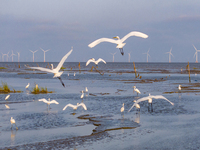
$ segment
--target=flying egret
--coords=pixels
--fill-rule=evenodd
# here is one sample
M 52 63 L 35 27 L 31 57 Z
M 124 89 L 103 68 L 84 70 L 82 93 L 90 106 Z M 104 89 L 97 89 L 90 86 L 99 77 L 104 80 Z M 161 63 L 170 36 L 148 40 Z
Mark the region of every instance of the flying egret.
M 86 62 L 86 66 L 91 62 L 95 63 L 96 65 L 97 66 L 100 61 L 101 63 L 101 61 L 105 63 L 106 65 L 106 63 L 103 59 L 99 58 L 99 59 L 95 61 L 95 60 L 96 59 L 92 58 L 90 59 Z
M 30 83 L 28 83 L 25 88 L 27 89 L 30 85 Z
M 156 99 L 163 99 L 167 101 L 172 105 L 174 105 L 174 103 L 173 103 L 163 96 L 161 95 L 156 95 L 154 96 L 149 94 L 149 96 L 138 99 L 129 110 L 128 112 L 130 112 L 131 109 L 139 103 L 139 102 L 148 100 L 148 102 L 150 98 L 153 99 L 153 98 Z M 151 103 L 152 103 L 152 102 L 151 101 Z
M 8 110 L 9 109 L 11 108 L 9 106 L 5 104 L 5 106 Z
M 122 114 L 124 111 L 124 104 L 123 102 L 121 109 L 120 110 Z
M 18 128 L 14 119 L 13 118 L 12 116 L 10 120 L 11 124 L 11 130 L 13 126 L 14 123 L 16 127 L 16 130 L 18 130 Z
M 56 103 L 54 104 L 60 104 L 55 100 L 51 100 L 50 102 L 50 98 L 48 98 L 48 102 L 45 98 L 37 100 L 40 101 L 44 101 L 42 102 L 47 103 L 47 108 L 49 106 L 50 108 L 50 104 Z
M 75 110 L 78 110 L 76 109 L 80 106 L 82 106 L 86 111 L 87 109 L 86 105 L 82 102 L 79 104 L 78 102 L 77 105 L 69 104 L 66 105 L 63 109 L 64 111 L 67 107 L 71 107 Z
M 181 89 L 181 85 L 180 84 L 178 88 L 180 92 Z
M 37 69 L 38 70 L 47 72 L 52 73 L 54 74 L 53 78 L 57 77 L 65 88 L 64 82 L 63 84 L 62 80 L 60 76 L 63 74 L 63 71 L 59 72 L 60 68 L 64 65 L 63 64 L 68 57 L 71 53 L 73 51 L 73 47 L 61 60 L 55 69 L 54 67 L 53 69 L 53 63 L 52 65 L 52 69 L 45 68 L 41 67 L 29 67 L 27 68 L 33 69 Z
M 5 98 L 6 101 L 10 96 L 11 95 L 7 95 Z
M 133 86 L 135 92 L 136 90 L 138 96 L 138 92 L 140 94 L 142 93 L 135 87 L 137 86 Z
M 140 32 L 134 31 L 131 32 L 126 35 L 121 39 L 118 37 L 120 36 L 112 37 L 118 40 L 116 40 L 108 38 L 102 38 L 98 39 L 95 41 L 89 44 L 88 47 L 92 48 L 99 44 L 99 43 L 104 42 L 108 42 L 112 43 L 117 44 L 117 47 L 115 48 L 119 48 L 120 51 L 122 55 L 124 55 L 123 48 L 126 43 L 123 43 L 125 40 L 131 36 L 135 36 L 143 38 L 148 38 L 148 35 L 145 34 Z

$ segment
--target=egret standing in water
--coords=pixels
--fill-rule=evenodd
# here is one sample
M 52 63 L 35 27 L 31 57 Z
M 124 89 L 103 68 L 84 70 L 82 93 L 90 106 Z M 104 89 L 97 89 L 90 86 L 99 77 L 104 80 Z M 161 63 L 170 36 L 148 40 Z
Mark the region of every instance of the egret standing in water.
M 102 61 L 103 62 L 106 64 L 106 63 L 103 59 L 99 58 L 99 59 L 95 61 L 95 60 L 96 59 L 92 58 L 90 59 L 86 62 L 86 66 L 91 62 L 95 63 L 97 67 L 98 65 L 98 63 Z
M 14 123 L 16 127 L 16 130 L 18 130 L 18 128 L 14 119 L 13 118 L 12 116 L 10 120 L 11 124 L 11 130 L 13 126 Z
M 136 101 L 133 102 L 135 102 L 131 108 L 130 108 L 128 112 L 130 112 L 130 110 L 140 102 L 148 100 L 148 102 L 150 102 L 151 103 L 151 107 L 152 107 L 152 101 L 153 97 L 155 99 L 163 99 L 167 101 L 172 105 L 174 105 L 174 103 L 173 103 L 163 96 L 161 95 L 156 95 L 154 96 L 149 94 L 149 96 L 141 98 Z M 152 110 L 153 112 L 153 109 Z
M 82 94 L 80 98 L 83 99 L 84 95 L 84 91 L 82 89 Z
M 138 104 L 135 105 L 138 112 L 138 109 L 140 112 L 140 105 Z M 133 101 L 136 102 L 136 100 Z
M 7 95 L 5 98 L 6 101 L 10 96 L 11 95 Z
M 30 85 L 30 83 L 28 83 L 25 88 L 28 89 Z
M 145 34 L 140 32 L 134 31 L 131 32 L 126 35 L 121 39 L 120 40 L 119 36 L 113 37 L 115 39 L 105 38 L 101 38 L 96 40 L 88 45 L 88 47 L 92 48 L 99 44 L 99 43 L 104 42 L 108 42 L 112 43 L 117 44 L 117 47 L 115 48 L 119 48 L 120 51 L 122 55 L 124 55 L 123 48 L 124 47 L 126 43 L 123 43 L 125 40 L 131 36 L 135 36 L 143 38 L 148 38 L 148 35 Z M 118 40 L 113 40 L 116 39 Z
M 44 98 L 42 99 L 37 100 L 40 101 L 41 101 L 47 104 L 47 108 L 49 106 L 50 108 L 50 104 L 54 104 L 52 103 L 56 104 L 60 104 L 55 100 L 51 100 L 51 102 L 49 97 L 48 101 Z
M 62 80 L 60 76 L 63 74 L 63 71 L 59 72 L 59 71 L 63 65 L 65 61 L 72 52 L 73 50 L 73 46 L 72 49 L 63 57 L 59 63 L 56 68 L 53 68 L 53 64 L 51 64 L 52 68 L 52 69 L 45 68 L 39 67 L 27 67 L 31 69 L 36 69 L 42 71 L 52 73 L 54 74 L 53 78 L 57 77 L 65 88 L 64 82 L 63 84 Z
M 135 93 L 136 91 L 138 96 L 138 92 L 140 94 L 142 93 L 135 87 L 137 86 L 133 86 Z
M 123 102 L 121 109 L 120 110 L 122 114 L 124 111 L 124 104 Z
M 178 88 L 179 90 L 180 92 L 181 90 L 181 86 L 180 84 Z

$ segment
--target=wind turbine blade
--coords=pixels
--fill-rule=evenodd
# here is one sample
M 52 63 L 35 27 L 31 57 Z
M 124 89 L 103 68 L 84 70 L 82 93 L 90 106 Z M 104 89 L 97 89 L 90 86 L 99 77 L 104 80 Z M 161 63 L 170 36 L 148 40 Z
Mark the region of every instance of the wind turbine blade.
M 193 45 L 194 49 L 197 51 L 196 47 Z

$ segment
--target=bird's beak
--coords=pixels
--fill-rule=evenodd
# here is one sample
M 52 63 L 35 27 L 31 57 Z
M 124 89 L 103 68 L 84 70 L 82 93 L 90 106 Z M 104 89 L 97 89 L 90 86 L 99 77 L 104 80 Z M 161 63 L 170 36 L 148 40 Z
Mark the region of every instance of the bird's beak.
M 115 39 L 119 39 L 117 37 L 113 37 Z

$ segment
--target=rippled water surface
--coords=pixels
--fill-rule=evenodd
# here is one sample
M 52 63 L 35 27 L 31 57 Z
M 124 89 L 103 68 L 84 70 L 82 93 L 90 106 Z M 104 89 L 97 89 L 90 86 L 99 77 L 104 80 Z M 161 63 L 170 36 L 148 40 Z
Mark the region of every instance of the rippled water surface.
M 200 83 L 199 65 L 195 63 L 190 64 L 191 82 L 189 82 L 189 75 L 186 69 L 187 63 L 136 63 L 135 65 L 138 77 L 136 79 L 133 63 L 109 63 L 105 64 L 101 63 L 96 68 L 91 71 L 92 64 L 86 67 L 84 62 L 80 64 L 81 68 L 78 68 L 78 62 L 70 63 L 64 63 L 64 72 L 61 77 L 66 87 L 64 88 L 58 79 L 53 78 L 53 74 L 27 69 L 25 65 L 32 66 L 49 67 L 49 63 L 0 63 L 0 67 L 4 67 L 7 69 L 0 69 L 0 81 L 7 83 L 11 90 L 22 91 L 21 93 L 10 93 L 10 98 L 5 101 L 6 94 L 0 94 L 0 149 L 104 149 L 200 149 L 200 144 L 199 140 L 200 122 L 200 98 Z M 140 112 L 137 111 L 135 107 L 128 113 L 129 108 L 133 105 L 133 101 L 149 95 L 162 95 L 174 103 L 174 106 L 162 99 L 153 99 L 153 112 L 148 112 L 148 101 L 140 102 Z M 54 93 L 44 94 L 30 94 L 36 83 L 40 87 L 45 87 Z M 80 107 L 76 110 L 69 108 L 63 111 L 63 107 L 68 103 L 75 104 L 82 102 L 87 106 L 87 111 Z M 49 109 L 45 103 L 37 100 L 43 98 L 55 100 L 60 104 L 51 104 Z M 18 129 L 17 131 L 14 124 L 11 130 L 10 117 L 15 119 Z M 80 98 L 81 91 L 88 87 L 89 92 L 85 94 L 83 99 Z M 133 90 L 134 85 L 140 90 L 141 94 L 137 95 Z M 124 102 L 125 112 L 122 114 L 120 110 Z M 26 91 L 25 86 L 30 82 L 30 87 Z M 178 84 L 182 85 L 182 90 L 178 91 Z M 10 109 L 5 108 L 5 104 L 9 105 Z M 59 63 L 53 63 L 55 67 Z

